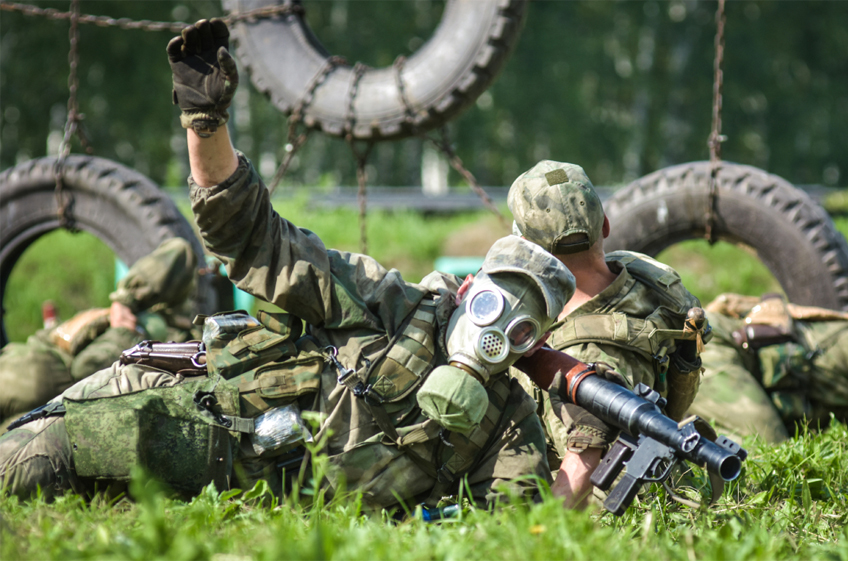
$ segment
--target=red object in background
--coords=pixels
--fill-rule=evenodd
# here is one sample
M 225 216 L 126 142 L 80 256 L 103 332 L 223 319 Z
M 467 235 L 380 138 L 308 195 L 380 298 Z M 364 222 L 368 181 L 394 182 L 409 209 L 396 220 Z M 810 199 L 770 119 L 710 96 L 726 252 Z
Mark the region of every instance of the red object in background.
M 42 313 L 43 325 L 45 329 L 52 329 L 58 325 L 58 316 L 55 304 L 49 300 L 42 303 Z

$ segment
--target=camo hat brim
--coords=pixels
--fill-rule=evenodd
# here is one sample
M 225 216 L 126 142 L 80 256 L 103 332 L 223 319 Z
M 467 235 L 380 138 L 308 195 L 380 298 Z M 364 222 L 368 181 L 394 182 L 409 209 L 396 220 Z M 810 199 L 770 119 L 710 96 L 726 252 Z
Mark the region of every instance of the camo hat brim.
M 508 205 L 514 217 L 515 230 L 526 239 L 555 254 L 569 254 L 587 250 L 601 237 L 604 220 L 604 211 L 600 200 L 583 168 L 574 164 L 543 160 L 515 180 L 508 193 Z
M 568 301 L 573 296 L 576 285 L 574 276 L 564 264 L 550 253 L 535 244 L 516 236 L 507 236 L 496 241 L 487 254 L 481 268 L 482 272 L 488 275 L 494 275 L 498 273 L 513 273 L 527 277 L 538 287 L 544 298 L 550 322 L 554 322 Z

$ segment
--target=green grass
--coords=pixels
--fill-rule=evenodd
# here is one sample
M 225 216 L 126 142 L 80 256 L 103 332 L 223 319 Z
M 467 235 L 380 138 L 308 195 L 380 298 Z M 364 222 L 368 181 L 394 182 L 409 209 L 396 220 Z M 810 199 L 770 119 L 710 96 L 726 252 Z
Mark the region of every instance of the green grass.
M 454 560 L 481 559 L 692 560 L 848 559 L 848 472 L 848 428 L 838 423 L 821 434 L 806 434 L 775 448 L 748 441 L 750 453 L 740 480 L 728 486 L 719 502 L 710 508 L 694 509 L 668 501 L 663 491 L 646 496 L 619 518 L 600 511 L 564 512 L 557 500 L 548 497 L 539 504 L 502 507 L 492 513 L 467 508 L 460 519 L 428 524 L 413 518 L 397 522 L 386 512 L 363 513 L 355 496 L 346 496 L 319 508 L 289 500 L 278 506 L 259 506 L 263 489 L 238 497 L 232 492 L 220 494 L 209 488 L 190 503 L 167 499 L 155 483 L 140 477 L 131 486 L 136 502 L 122 501 L 112 505 L 96 501 L 89 505 L 70 495 L 52 504 L 0 498 L 0 558 L 10 561 L 20 559 L 211 559 L 219 561 L 258 559 L 369 559 Z
M 114 255 L 110 248 L 96 237 L 87 233 L 72 234 L 64 230 L 57 230 L 40 238 L 27 249 L 15 266 L 4 291 L 4 323 L 11 341 L 21 341 L 42 327 L 41 305 L 45 300 L 53 300 L 62 319 L 68 319 L 77 312 L 92 307 L 104 307 L 109 305 L 109 294 L 114 288 Z
M 661 492 L 634 505 L 621 519 L 598 512 L 566 512 L 550 497 L 539 504 L 510 506 L 491 513 L 468 509 L 460 519 L 432 525 L 416 520 L 394 521 L 385 513 L 364 514 L 351 496 L 317 509 L 292 500 L 274 508 L 259 506 L 257 497 L 217 493 L 211 488 L 189 503 L 168 499 L 153 482 L 140 478 L 133 485 L 134 502 L 86 504 L 70 496 L 51 504 L 0 498 L 0 559 L 211 559 L 222 561 L 257 559 L 562 559 L 732 560 L 803 559 L 848 560 L 848 428 L 838 423 L 822 434 L 803 434 L 782 446 L 768 447 L 754 441 L 746 442 L 751 453 L 739 481 L 729 486 L 719 504 L 705 510 L 692 509 L 669 502 Z M 85 307 L 106 305 L 114 283 L 112 251 L 91 236 L 57 232 L 36 242 L 17 265 L 6 290 L 6 324 L 14 340 L 21 340 L 40 326 L 40 304 L 46 298 L 55 300 L 64 318 Z M 387 267 L 396 267 L 413 282 L 431 270 L 434 259 L 442 254 L 478 254 L 487 234 L 497 237 L 498 223 L 487 214 L 476 213 L 447 217 L 426 217 L 410 212 L 395 213 L 373 212 L 368 215 L 369 252 Z M 693 241 L 676 246 L 659 256 L 680 271 L 687 286 L 705 302 L 724 290 L 754 294 L 776 289 L 775 280 L 755 258 L 729 245 Z M 357 213 L 351 210 L 315 211 L 297 199 L 277 206 L 282 215 L 320 235 L 328 247 L 358 251 L 359 228 Z M 848 231 L 848 219 L 836 220 L 842 232 Z

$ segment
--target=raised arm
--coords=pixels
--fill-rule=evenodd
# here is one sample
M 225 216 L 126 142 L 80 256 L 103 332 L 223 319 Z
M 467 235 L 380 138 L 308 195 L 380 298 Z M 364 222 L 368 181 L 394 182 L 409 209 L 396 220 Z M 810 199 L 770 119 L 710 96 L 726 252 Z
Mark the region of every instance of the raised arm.
M 405 282 L 395 270 L 387 271 L 370 257 L 327 249 L 316 235 L 296 227 L 273 210 L 267 190 L 250 162 L 234 150 L 225 125 L 228 119 L 227 109 L 238 84 L 238 70 L 228 51 L 228 29 L 222 20 L 202 21 L 186 29 L 169 43 L 167 50 L 174 78 L 174 100 L 181 108 L 181 123 L 186 129 L 192 176 L 190 180 L 192 206 L 200 233 L 208 250 L 225 264 L 230 278 L 237 286 L 300 317 L 313 325 L 333 327 L 371 327 L 392 330 L 427 291 Z M 388 300 L 396 304 L 390 309 L 385 304 Z

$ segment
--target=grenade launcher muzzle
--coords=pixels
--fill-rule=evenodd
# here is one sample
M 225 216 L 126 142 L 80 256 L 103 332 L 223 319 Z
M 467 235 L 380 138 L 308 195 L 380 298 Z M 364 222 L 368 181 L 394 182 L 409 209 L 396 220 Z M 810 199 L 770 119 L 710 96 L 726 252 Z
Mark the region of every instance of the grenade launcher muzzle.
M 609 494 L 604 503 L 605 509 L 621 516 L 633 500 L 643 484 L 666 481 L 677 461 L 685 460 L 706 468 L 710 474 L 715 496 L 716 487 L 722 490 L 724 481 L 732 481 L 740 475 L 742 464 L 748 452 L 724 435 L 713 442 L 701 435 L 694 427 L 698 417 L 692 416 L 678 423 L 661 413 L 666 401 L 656 391 L 643 384 L 637 384 L 633 391 L 597 375 L 594 366 L 585 364 L 563 353 L 549 349 L 541 349 L 529 360 L 516 365 L 529 374 L 536 366 L 548 370 L 555 365 L 558 372 L 565 372 L 563 383 L 555 385 L 561 397 L 583 408 L 607 423 L 623 431 L 591 477 L 592 484 L 607 492 L 624 469 L 625 473 Z

